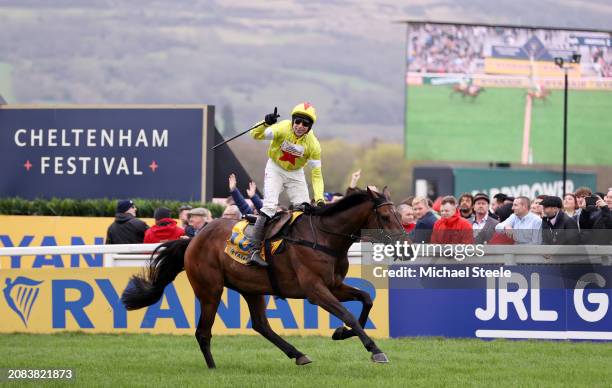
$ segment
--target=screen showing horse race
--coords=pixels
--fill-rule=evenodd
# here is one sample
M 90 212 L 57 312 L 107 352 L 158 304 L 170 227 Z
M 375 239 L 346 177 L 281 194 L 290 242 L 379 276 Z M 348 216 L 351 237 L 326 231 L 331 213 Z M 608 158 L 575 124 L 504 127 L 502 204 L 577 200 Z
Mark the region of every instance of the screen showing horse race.
M 564 72 L 568 73 L 568 163 L 575 165 L 612 165 L 612 153 L 608 150 L 612 141 L 612 37 L 611 32 L 583 31 L 409 22 L 407 35 L 406 107 L 405 128 L 405 157 L 409 160 L 429 160 L 560 164 L 562 160 L 564 113 Z

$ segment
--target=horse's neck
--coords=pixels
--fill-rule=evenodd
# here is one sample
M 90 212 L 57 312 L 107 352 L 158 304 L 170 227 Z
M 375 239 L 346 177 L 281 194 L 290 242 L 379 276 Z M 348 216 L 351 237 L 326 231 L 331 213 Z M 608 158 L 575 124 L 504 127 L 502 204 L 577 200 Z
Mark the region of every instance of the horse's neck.
M 368 218 L 371 210 L 372 203 L 368 201 L 342 211 L 336 214 L 332 217 L 325 217 L 321 220 L 322 224 L 326 225 L 326 228 L 340 234 L 349 235 L 353 235 L 358 234 L 364 225 Z

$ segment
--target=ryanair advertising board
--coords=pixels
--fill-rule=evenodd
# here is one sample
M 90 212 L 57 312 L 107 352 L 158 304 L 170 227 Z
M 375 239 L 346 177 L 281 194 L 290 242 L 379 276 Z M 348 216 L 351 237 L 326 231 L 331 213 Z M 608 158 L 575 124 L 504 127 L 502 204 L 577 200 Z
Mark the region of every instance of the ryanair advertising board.
M 0 176 L 0 196 L 32 199 L 37 197 L 102 198 L 130 198 L 134 197 L 183 200 L 211 200 L 213 176 L 207 173 L 207 165 L 212 165 L 212 153 L 206 151 L 206 145 L 214 141 L 214 107 L 204 105 L 68 106 L 0 105 L 0 164 L 5 169 Z
M 64 217 L 42 216 L 0 216 L 0 247 L 27 247 L 69 245 L 99 245 L 104 244 L 107 229 L 114 219 L 110 217 Z M 0 268 L 36 268 L 40 269 L 53 268 L 103 267 L 103 254 L 87 254 L 59 255 L 49 255 L 23 256 L 19 255 L 11 256 L 0 256 Z M 154 225 L 154 219 L 142 219 L 150 226 Z
M 200 315 L 199 304 L 183 271 L 175 281 L 167 286 L 161 300 L 148 308 L 127 312 L 120 301 L 120 297 L 130 278 L 138 269 L 132 268 L 80 268 L 76 269 L 58 269 L 0 270 L 0 284 L 3 290 L 0 305 L 0 332 L 54 333 L 60 331 L 81 331 L 95 333 L 116 333 L 120 332 L 186 334 L 193 335 Z M 267 314 L 271 327 L 280 334 L 311 335 L 332 335 L 334 329 L 342 325 L 338 319 L 306 300 L 278 299 L 267 297 Z M 212 334 L 256 334 L 251 328 L 250 316 L 246 302 L 236 291 L 226 289 L 219 305 Z M 358 277 L 360 272 L 359 266 L 352 266 L 345 283 L 370 293 L 374 303 L 366 328 L 371 336 L 388 338 L 388 293 L 386 289 L 375 289 L 371 283 Z M 346 302 L 345 306 L 357 316 L 361 310 L 361 302 Z

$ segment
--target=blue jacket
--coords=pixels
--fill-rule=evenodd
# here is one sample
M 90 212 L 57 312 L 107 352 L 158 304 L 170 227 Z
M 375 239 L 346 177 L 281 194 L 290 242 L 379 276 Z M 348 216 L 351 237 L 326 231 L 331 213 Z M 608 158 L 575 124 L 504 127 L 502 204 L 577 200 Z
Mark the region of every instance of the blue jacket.
M 429 211 L 422 218 L 417 221 L 415 228 L 410 234 L 409 236 L 413 243 L 419 244 L 423 242 L 428 243 L 430 242 L 433 227 L 437 219 L 433 212 Z
M 248 214 L 253 214 L 253 210 L 248 204 L 238 189 L 237 188 L 230 192 L 233 199 L 235 203 L 238 207 L 240 211 L 243 215 Z M 263 205 L 261 200 L 256 193 L 251 199 L 256 209 L 259 211 Z

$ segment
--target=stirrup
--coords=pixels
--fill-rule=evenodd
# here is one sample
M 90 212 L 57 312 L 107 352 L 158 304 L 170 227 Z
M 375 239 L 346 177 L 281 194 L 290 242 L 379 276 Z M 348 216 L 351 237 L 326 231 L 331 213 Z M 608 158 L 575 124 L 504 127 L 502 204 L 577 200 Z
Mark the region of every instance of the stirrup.
M 262 267 L 267 267 L 269 264 L 261 258 L 259 249 L 255 249 L 251 254 L 248 260 L 249 264 L 253 263 Z

